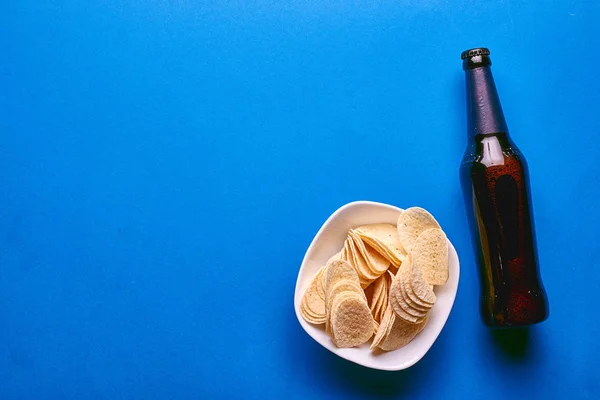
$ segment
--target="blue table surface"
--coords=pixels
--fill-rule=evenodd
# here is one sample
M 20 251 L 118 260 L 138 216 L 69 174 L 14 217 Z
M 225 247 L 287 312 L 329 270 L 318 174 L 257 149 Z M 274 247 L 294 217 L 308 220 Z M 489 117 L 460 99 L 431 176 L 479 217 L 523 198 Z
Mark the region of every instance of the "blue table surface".
M 600 197 L 599 128 L 600 3 L 593 1 L 475 1 L 409 0 L 394 2 L 304 1 L 300 2 L 84 1 L 2 1 L 0 20 L 0 399 L 233 398 L 509 398 L 599 398 L 600 322 L 598 318 Z M 293 310 L 294 286 L 301 260 L 316 231 L 335 208 L 354 200 L 373 200 L 404 207 L 419 205 L 432 211 L 455 245 L 461 259 L 462 274 L 454 309 L 437 342 L 420 362 L 408 370 L 393 373 L 368 370 L 335 357 L 311 339 L 299 326 Z M 478 45 L 491 48 L 494 74 L 512 136 L 529 160 L 541 272 L 551 302 L 551 318 L 522 335 L 492 333 L 480 323 L 477 304 L 479 286 L 457 171 L 466 145 L 464 78 L 459 57 L 461 51 Z

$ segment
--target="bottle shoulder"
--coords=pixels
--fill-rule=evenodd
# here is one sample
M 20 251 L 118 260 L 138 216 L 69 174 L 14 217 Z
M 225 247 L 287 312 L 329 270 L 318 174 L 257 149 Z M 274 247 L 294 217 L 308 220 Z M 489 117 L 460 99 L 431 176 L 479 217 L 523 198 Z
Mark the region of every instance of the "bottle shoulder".
M 462 165 L 478 165 L 486 167 L 492 167 L 498 165 L 503 165 L 509 163 L 523 164 L 526 169 L 526 161 L 525 157 L 516 144 L 505 134 L 496 134 L 492 135 L 481 135 L 471 139 L 470 140 L 463 156 Z

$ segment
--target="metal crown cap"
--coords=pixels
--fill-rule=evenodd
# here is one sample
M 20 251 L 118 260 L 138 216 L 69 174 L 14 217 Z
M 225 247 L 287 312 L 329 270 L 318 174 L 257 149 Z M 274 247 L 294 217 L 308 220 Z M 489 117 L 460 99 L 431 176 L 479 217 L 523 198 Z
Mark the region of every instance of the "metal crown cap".
M 464 60 L 471 57 L 478 56 L 486 56 L 490 55 L 490 50 L 487 48 L 481 47 L 483 48 L 476 48 L 468 50 L 463 51 L 461 54 L 461 59 Z

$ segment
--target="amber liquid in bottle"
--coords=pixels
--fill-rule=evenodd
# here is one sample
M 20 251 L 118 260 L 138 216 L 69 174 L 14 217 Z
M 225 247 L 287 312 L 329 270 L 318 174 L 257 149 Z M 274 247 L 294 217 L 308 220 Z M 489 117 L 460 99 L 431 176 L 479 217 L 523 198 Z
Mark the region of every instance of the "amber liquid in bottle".
M 466 77 L 467 91 L 468 145 L 461 166 L 461 180 L 467 213 L 471 222 L 472 235 L 477 249 L 481 288 L 480 311 L 484 323 L 491 327 L 517 327 L 530 325 L 546 320 L 549 312 L 547 297 L 539 273 L 535 231 L 531 205 L 528 167 L 524 156 L 510 138 L 490 68 L 489 50 L 482 48 L 463 52 L 462 59 Z

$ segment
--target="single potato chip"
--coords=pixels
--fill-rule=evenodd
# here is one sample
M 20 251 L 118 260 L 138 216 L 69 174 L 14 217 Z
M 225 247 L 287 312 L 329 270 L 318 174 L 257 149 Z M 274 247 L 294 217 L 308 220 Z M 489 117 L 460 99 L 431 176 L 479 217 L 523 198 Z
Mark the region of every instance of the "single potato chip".
M 372 337 L 374 329 L 374 321 L 372 317 L 366 301 L 357 295 L 354 296 L 350 295 L 338 302 L 334 307 L 331 314 L 331 326 L 332 338 L 337 347 L 344 348 L 355 347 L 367 342 Z
M 412 207 L 405 210 L 398 218 L 397 227 L 398 238 L 401 245 L 406 252 L 412 252 L 414 244 L 420 234 L 425 230 L 431 228 L 436 228 L 441 229 L 438 223 L 430 213 L 424 209 L 419 207 Z
M 414 243 L 413 248 L 413 261 L 421 270 L 427 283 L 434 285 L 442 285 L 447 282 L 449 275 L 448 252 L 448 247 L 446 235 L 441 229 L 435 228 L 431 228 L 423 231 L 418 237 Z

